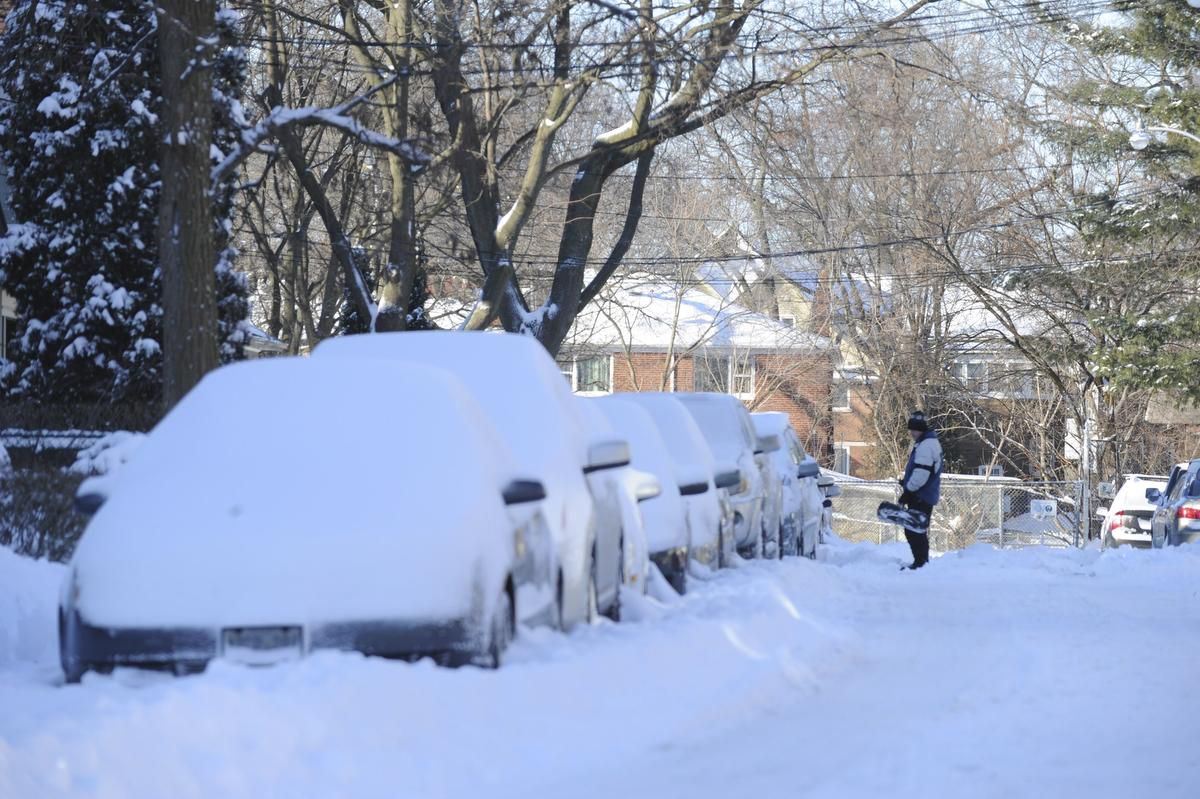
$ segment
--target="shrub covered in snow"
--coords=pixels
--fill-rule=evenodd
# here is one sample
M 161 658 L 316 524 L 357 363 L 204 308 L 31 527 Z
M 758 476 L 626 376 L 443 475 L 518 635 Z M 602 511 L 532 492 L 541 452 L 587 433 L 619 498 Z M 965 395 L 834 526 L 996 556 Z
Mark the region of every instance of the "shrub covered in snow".
M 144 3 L 69 0 L 63 3 L 17 2 L 0 43 L 0 94 L 12 101 L 0 104 L 0 159 L 6 167 L 16 222 L 0 240 L 0 284 L 18 300 L 21 322 L 12 362 L 0 361 L 0 389 L 9 395 L 62 402 L 155 400 L 161 392 L 161 289 L 157 270 L 160 116 L 160 87 L 154 7 Z M 229 181 L 214 194 L 220 333 L 223 361 L 240 357 L 247 309 L 244 280 L 232 271 L 229 243 L 233 183 Z M 242 53 L 234 47 L 230 17 L 222 15 L 218 24 L 224 45 L 216 53 L 213 158 L 217 159 L 237 141 L 244 122 L 238 99 L 244 72 Z
M 82 477 L 59 469 L 14 469 L 6 475 L 0 475 L 0 547 L 7 547 L 22 555 L 61 561 L 69 558 L 82 532 L 86 519 L 73 510 L 73 499 Z

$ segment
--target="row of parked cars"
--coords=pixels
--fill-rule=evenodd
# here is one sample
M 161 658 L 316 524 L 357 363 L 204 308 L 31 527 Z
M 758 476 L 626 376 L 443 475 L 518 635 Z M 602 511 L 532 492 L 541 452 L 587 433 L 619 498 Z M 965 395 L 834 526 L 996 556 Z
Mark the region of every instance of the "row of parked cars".
M 210 374 L 169 413 L 116 473 L 84 482 L 76 506 L 93 515 L 72 559 L 58 614 L 61 658 L 67 681 L 122 665 L 198 670 L 215 657 L 269 663 L 328 647 L 378 655 L 498 666 L 521 624 L 568 628 L 604 617 L 620 619 L 623 592 L 646 591 L 658 571 L 681 594 L 692 577 L 748 557 L 813 556 L 829 501 L 818 482 L 819 470 L 782 413 L 750 414 L 734 396 L 717 394 L 624 394 L 594 399 L 574 396 L 545 350 L 530 338 L 493 333 L 433 332 L 344 337 L 325 341 L 306 359 L 270 359 L 225 367 Z
M 1123 545 L 1158 548 L 1200 540 L 1200 458 L 1174 465 L 1168 476 L 1133 474 L 1124 475 L 1120 486 L 1111 497 L 1109 505 L 1098 510 L 1103 525 L 1102 536 L 1104 545 L 1110 547 Z

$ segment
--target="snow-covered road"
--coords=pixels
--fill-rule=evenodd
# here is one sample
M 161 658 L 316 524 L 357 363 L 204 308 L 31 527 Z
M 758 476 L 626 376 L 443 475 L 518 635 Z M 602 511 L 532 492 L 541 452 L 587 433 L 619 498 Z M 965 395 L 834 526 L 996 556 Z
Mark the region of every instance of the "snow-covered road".
M 920 797 L 1200 797 L 1200 548 L 1163 552 L 994 551 L 984 548 L 948 555 L 917 574 L 896 571 L 904 548 L 867 546 L 824 548 L 822 562 L 753 563 L 715 576 L 672 607 L 643 602 L 636 622 L 601 625 L 563 636 L 541 631 L 525 634 L 502 671 L 440 669 L 329 653 L 279 668 L 257 670 L 217 664 L 202 676 L 180 679 L 130 672 L 62 688 L 53 661 L 52 611 L 58 568 L 0 557 L 0 754 L 0 797 L 468 797 Z

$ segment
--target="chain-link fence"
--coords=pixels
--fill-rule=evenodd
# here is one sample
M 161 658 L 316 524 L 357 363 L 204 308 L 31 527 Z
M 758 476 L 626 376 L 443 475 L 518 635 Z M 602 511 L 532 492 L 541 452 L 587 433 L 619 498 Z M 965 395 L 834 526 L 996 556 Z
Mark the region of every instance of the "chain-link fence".
M 987 543 L 1004 548 L 1036 545 L 1062 547 L 1084 545 L 1088 530 L 1080 523 L 1084 484 L 1077 482 L 1025 482 L 1014 480 L 958 480 L 944 475 L 941 490 L 941 499 L 932 516 L 930 530 L 930 548 L 937 551 L 961 549 L 976 543 Z M 875 511 L 881 502 L 897 500 L 900 492 L 897 481 L 849 481 L 838 483 L 842 494 L 833 500 L 833 531 L 847 541 L 881 543 L 904 540 L 902 528 L 877 520 Z

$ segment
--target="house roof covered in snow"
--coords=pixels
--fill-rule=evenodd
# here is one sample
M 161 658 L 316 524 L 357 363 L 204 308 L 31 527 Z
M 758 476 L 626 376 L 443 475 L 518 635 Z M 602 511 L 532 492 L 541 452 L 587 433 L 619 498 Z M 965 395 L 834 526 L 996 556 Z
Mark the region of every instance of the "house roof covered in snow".
M 664 277 L 643 273 L 614 278 L 594 301 L 582 310 L 565 344 L 567 350 L 600 350 L 681 351 L 701 347 L 770 351 L 777 350 L 806 351 L 824 350 L 830 346 L 828 339 L 796 329 L 782 322 L 752 311 L 694 287 L 690 281 L 676 282 Z

